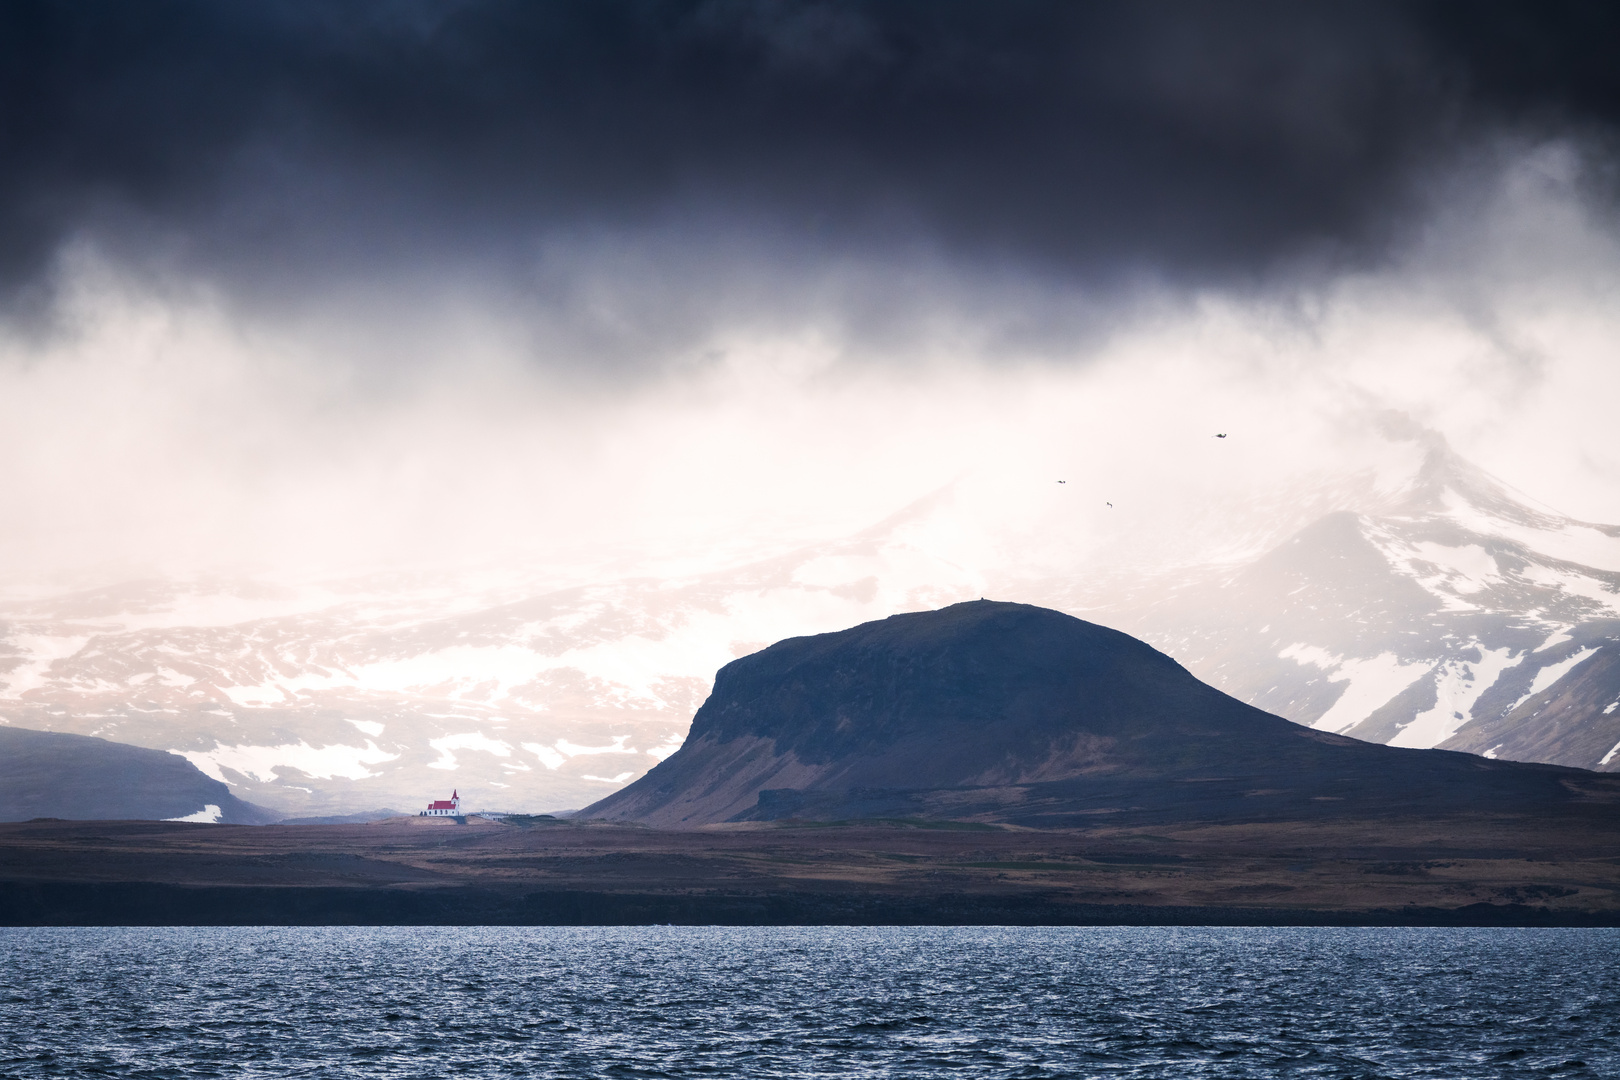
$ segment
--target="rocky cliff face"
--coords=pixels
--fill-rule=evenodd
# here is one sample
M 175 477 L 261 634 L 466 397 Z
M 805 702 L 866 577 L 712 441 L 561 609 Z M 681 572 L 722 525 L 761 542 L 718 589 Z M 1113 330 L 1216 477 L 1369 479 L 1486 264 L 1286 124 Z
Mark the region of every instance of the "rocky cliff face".
M 1053 611 L 1024 605 L 979 601 L 869 623 L 838 633 L 786 640 L 722 668 L 682 750 L 637 782 L 588 808 L 583 815 L 672 827 L 788 817 L 914 816 L 1055 825 L 1112 815 L 1219 820 L 1492 806 L 1502 811 L 1573 797 L 1570 785 L 1620 795 L 1620 782 L 1569 770 L 1497 762 L 1445 752 L 1396 750 L 1308 729 L 1253 708 L 1203 684 L 1170 658 L 1130 636 Z

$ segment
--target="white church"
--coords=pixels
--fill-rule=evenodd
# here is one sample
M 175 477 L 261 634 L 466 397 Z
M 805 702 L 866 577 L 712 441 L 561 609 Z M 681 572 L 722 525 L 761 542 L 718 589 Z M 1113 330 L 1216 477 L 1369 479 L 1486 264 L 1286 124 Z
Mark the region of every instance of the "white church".
M 453 791 L 451 798 L 447 800 L 437 800 L 430 803 L 427 809 L 419 814 L 419 816 L 461 816 L 460 803 L 458 791 Z

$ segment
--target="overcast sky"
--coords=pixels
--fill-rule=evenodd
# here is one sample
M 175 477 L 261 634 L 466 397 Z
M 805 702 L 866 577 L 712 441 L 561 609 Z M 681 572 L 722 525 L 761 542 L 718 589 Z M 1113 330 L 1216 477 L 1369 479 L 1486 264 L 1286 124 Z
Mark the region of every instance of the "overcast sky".
M 172 2 L 109 2 L 7 3 L 0 24 L 0 551 L 8 577 L 491 562 L 698 553 L 724 559 L 856 529 L 963 475 L 992 484 L 1067 478 L 1090 491 L 1244 499 L 1376 459 L 1391 409 L 1405 413 L 1532 496 L 1579 517 L 1620 522 L 1620 222 L 1616 219 L 1620 14 L 1601 3 L 888 3 Z M 1231 431 L 1228 458 L 1209 459 L 1213 432 Z

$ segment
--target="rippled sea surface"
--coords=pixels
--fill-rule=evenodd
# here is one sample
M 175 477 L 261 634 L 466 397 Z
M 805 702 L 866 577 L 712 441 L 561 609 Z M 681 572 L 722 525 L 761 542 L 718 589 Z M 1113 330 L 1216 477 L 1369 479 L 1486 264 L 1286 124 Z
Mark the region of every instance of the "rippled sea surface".
M 1081 928 L 192 928 L 0 929 L 0 1076 L 229 1077 L 1429 1077 L 1620 1076 L 1620 930 Z

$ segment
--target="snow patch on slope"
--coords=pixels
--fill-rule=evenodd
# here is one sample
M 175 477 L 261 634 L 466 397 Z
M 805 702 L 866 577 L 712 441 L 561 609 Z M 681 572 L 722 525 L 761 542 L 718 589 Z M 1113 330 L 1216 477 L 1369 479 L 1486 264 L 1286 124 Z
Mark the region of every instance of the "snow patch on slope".
M 1598 651 L 1596 647 L 1588 646 L 1579 650 L 1563 660 L 1544 667 L 1538 671 L 1532 683 L 1528 696 L 1535 696 L 1550 687 L 1575 667 Z
M 641 752 L 634 748 L 626 746 L 628 736 L 615 736 L 611 743 L 605 746 L 588 746 L 575 744 L 563 739 L 558 739 L 555 744 L 557 750 L 569 757 L 584 755 L 609 754 L 635 754 Z
M 1616 593 L 1602 581 L 1587 575 L 1557 570 L 1546 566 L 1532 565 L 1526 567 L 1519 575 L 1524 579 L 1538 585 L 1558 589 L 1570 595 L 1590 600 L 1620 614 L 1620 593 Z
M 1448 546 L 1430 541 L 1422 541 L 1407 546 L 1410 553 L 1408 565 L 1416 578 L 1427 588 L 1443 583 L 1456 593 L 1467 594 L 1477 592 L 1501 580 L 1500 569 L 1494 557 L 1479 545 Z M 1425 575 L 1412 566 L 1413 563 L 1427 564 L 1438 572 Z
M 46 686 L 49 668 L 56 660 L 69 658 L 80 652 L 90 640 L 90 635 L 64 636 L 29 634 L 20 634 L 10 640 L 17 650 L 31 658 L 4 674 L 0 687 L 0 698 L 21 698 L 27 691 Z
M 280 779 L 277 770 L 281 768 L 295 769 L 313 778 L 362 780 L 375 776 L 368 767 L 396 759 L 401 755 L 386 753 L 369 740 L 364 748 L 340 744 L 313 748 L 301 739 L 296 743 L 271 746 L 241 745 L 230 746 L 218 745 L 207 751 L 178 751 L 204 773 L 222 782 L 228 782 L 221 770 L 227 768 L 263 783 L 271 783 Z
M 488 753 L 501 758 L 510 757 L 512 748 L 507 742 L 490 738 L 478 732 L 466 732 L 428 740 L 428 746 L 439 754 L 438 759 L 428 764 L 429 768 L 452 771 L 459 767 L 453 750 L 467 750 Z
M 591 746 L 576 744 L 560 737 L 551 745 L 527 742 L 522 744 L 522 748 L 534 754 L 547 769 L 554 771 L 570 759 L 581 755 L 622 754 L 636 755 L 644 752 L 627 745 L 629 735 L 614 736 L 609 745 Z M 646 752 L 661 761 L 675 751 L 683 740 L 675 736 L 671 736 L 675 746 L 670 747 L 669 742 Z
M 541 744 L 529 742 L 521 743 L 522 748 L 534 754 L 547 769 L 554 771 L 567 761 L 566 757 L 551 747 Z
M 1620 538 L 1592 526 L 1571 522 L 1561 524 L 1559 528 L 1536 528 L 1488 515 L 1448 491 L 1446 516 L 1473 532 L 1504 537 L 1546 556 L 1604 571 L 1620 571 Z
M 237 705 L 247 707 L 277 706 L 297 703 L 300 692 L 328 690 L 345 682 L 341 677 L 325 673 L 318 674 L 306 672 L 297 676 L 269 681 L 262 684 L 224 687 L 224 693 Z
M 1387 745 L 1425 749 L 1440 745 L 1467 722 L 1478 699 L 1513 662 L 1514 650 L 1507 648 L 1493 650 L 1481 648 L 1481 661 L 1447 660 L 1437 671 L 1437 701 L 1435 706 L 1415 716 Z
M 205 804 L 203 809 L 189 815 L 178 817 L 161 819 L 170 822 L 207 823 L 211 824 L 219 823 L 222 816 L 222 808 L 216 804 Z
M 1526 701 L 1546 690 L 1561 679 L 1575 667 L 1597 652 L 1597 648 L 1589 646 L 1579 650 L 1562 660 L 1544 667 L 1537 671 L 1529 689 L 1505 711 L 1510 713 Z
M 1543 643 L 1531 652 L 1536 653 L 1540 653 L 1554 646 L 1569 641 L 1573 639 L 1573 635 L 1566 629 L 1554 633 Z
M 1463 599 L 1502 582 L 1501 568 L 1492 554 L 1478 544 L 1448 545 L 1429 540 L 1411 540 L 1388 528 L 1369 524 L 1364 533 L 1396 572 L 1412 580 L 1441 602 L 1441 610 L 1454 611 L 1477 610 L 1478 606 Z
M 1429 668 L 1425 662 L 1405 663 L 1391 652 L 1364 659 L 1345 659 L 1320 648 L 1302 644 L 1290 645 L 1278 654 L 1281 659 L 1291 659 L 1302 665 L 1314 665 L 1326 671 L 1330 682 L 1345 682 L 1349 684 L 1331 708 L 1311 725 L 1314 729 L 1341 732 L 1359 723 L 1408 687 Z

